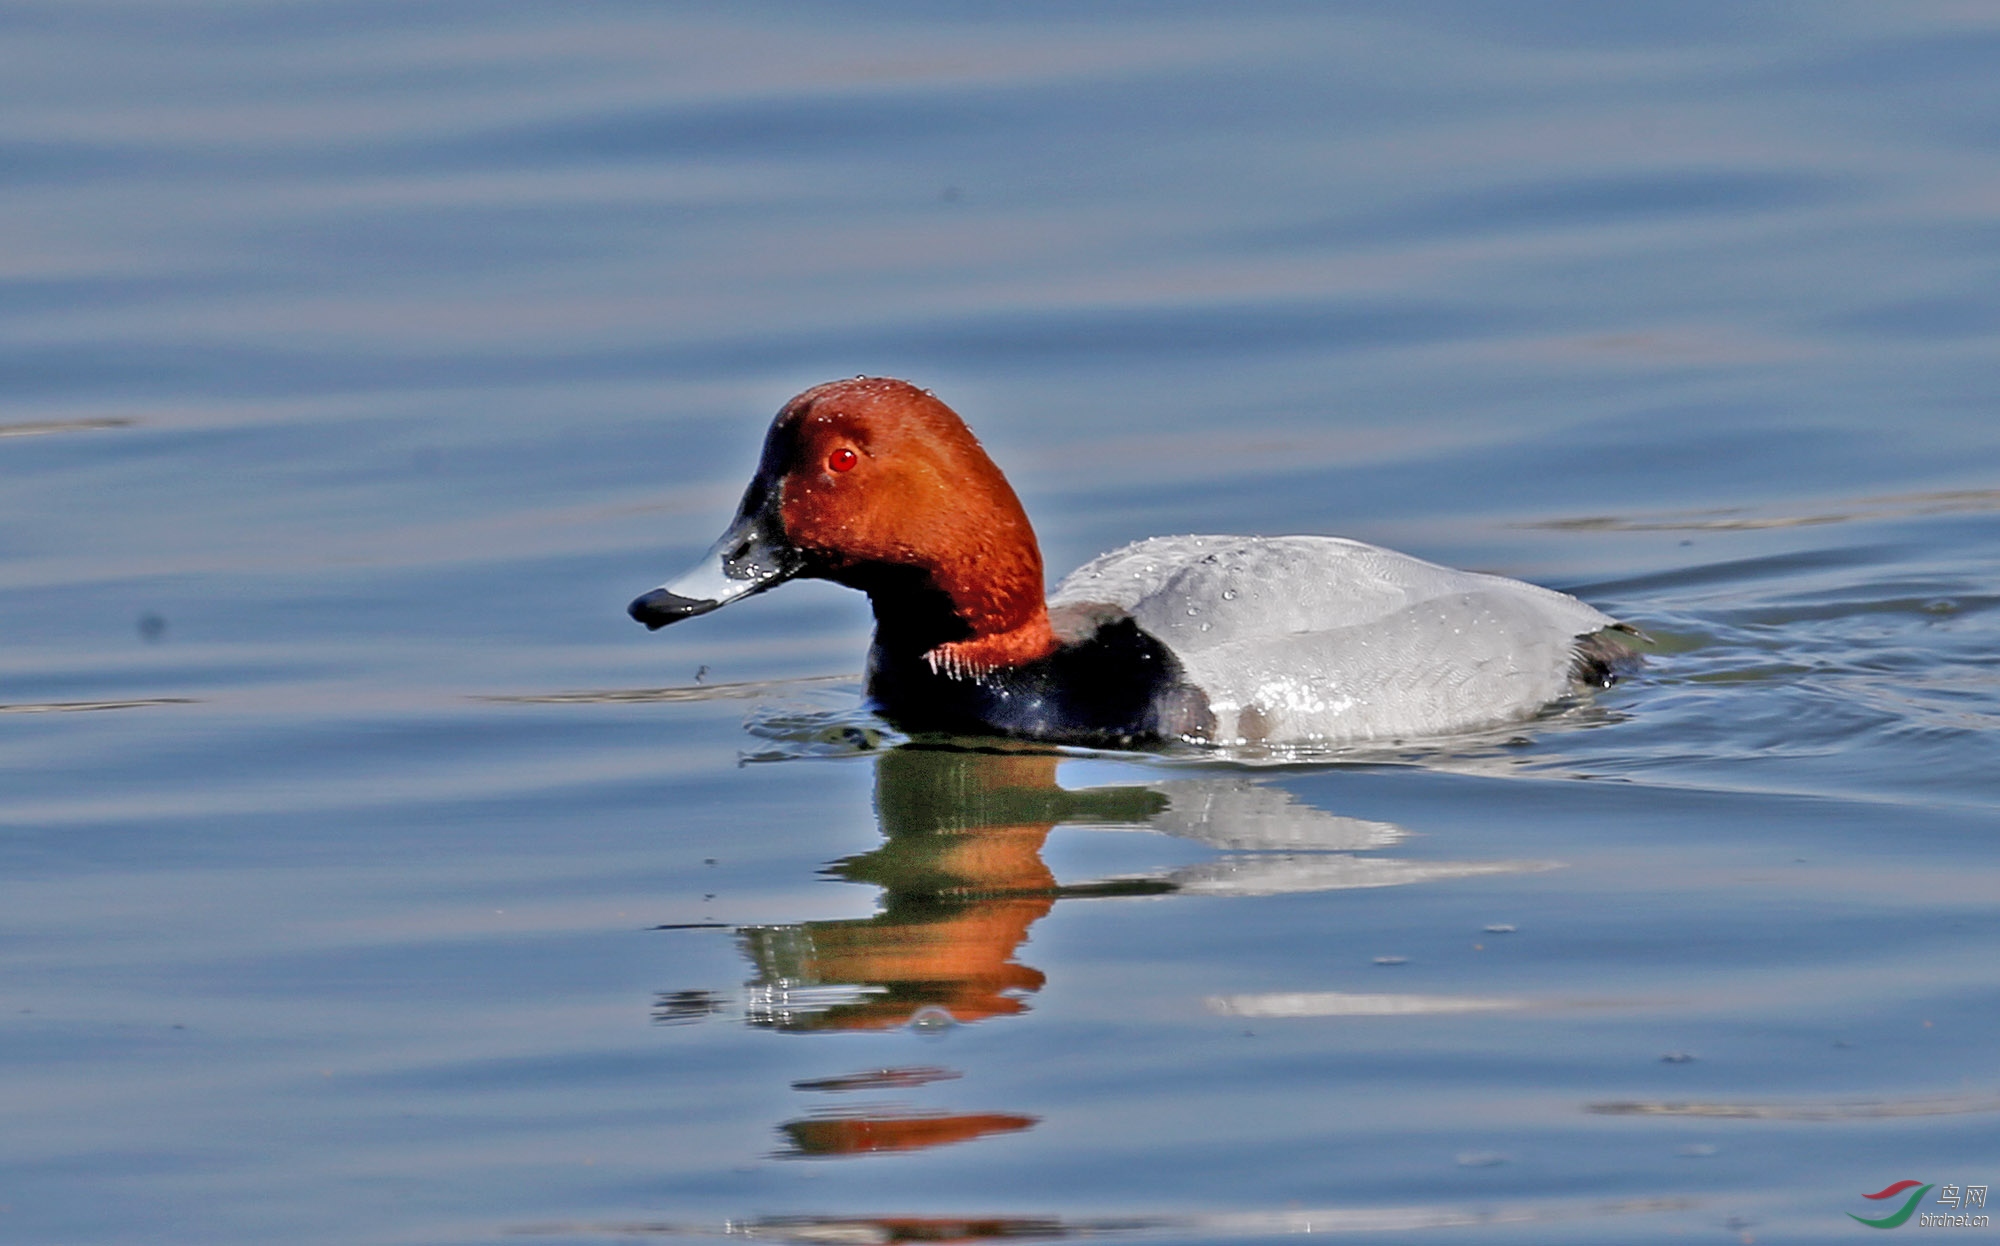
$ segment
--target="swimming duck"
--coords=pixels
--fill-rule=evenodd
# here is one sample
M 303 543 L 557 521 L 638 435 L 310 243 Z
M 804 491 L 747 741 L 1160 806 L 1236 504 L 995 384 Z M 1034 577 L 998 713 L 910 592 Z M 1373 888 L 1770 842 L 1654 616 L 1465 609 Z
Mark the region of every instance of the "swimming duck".
M 1109 748 L 1173 741 L 1220 745 L 1337 745 L 1454 733 L 1523 719 L 1583 687 L 1607 684 L 1634 658 L 1614 620 L 1571 596 L 1506 578 L 1451 569 L 1355 541 L 1328 536 L 1148 538 L 1090 561 L 1046 595 L 1040 547 L 1017 496 L 961 418 L 933 394 L 901 380 L 857 377 L 807 389 L 778 412 L 733 523 L 693 569 L 632 601 L 628 613 L 651 629 L 696 617 L 794 578 L 824 578 L 868 593 L 877 623 L 865 681 L 874 708 L 902 730 L 1000 735 Z

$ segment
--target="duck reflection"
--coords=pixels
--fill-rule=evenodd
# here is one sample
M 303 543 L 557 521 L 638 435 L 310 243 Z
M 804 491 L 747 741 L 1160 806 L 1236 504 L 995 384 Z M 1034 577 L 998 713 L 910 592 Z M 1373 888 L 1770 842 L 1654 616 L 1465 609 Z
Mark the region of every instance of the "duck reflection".
M 1017 957 L 1032 926 L 1064 898 L 1162 894 L 1257 895 L 1403 884 L 1448 877 L 1536 868 L 1536 862 L 1416 862 L 1377 854 L 1407 835 L 1393 824 L 1341 817 L 1298 803 L 1286 789 L 1234 772 L 1124 786 L 1066 789 L 1055 781 L 1061 756 L 1029 749 L 906 746 L 878 756 L 874 801 L 884 841 L 878 849 L 829 864 L 826 875 L 880 888 L 879 912 L 864 919 L 739 927 L 735 937 L 754 970 L 744 1016 L 754 1026 L 796 1033 L 939 1029 L 1025 1013 L 1047 976 Z M 1037 1118 L 997 1112 L 949 1113 L 874 1106 L 820 1110 L 779 1126 L 787 1157 L 822 1157 L 905 1151 L 1029 1129 Z M 1046 838 L 1056 825 L 1163 833 L 1202 842 L 1220 852 L 1194 866 L 1063 884 L 1042 858 Z M 793 1083 L 796 1090 L 819 1094 L 906 1089 L 959 1076 L 953 1070 L 917 1065 Z M 724 1001 L 705 992 L 685 991 L 659 995 L 654 1016 L 665 1023 L 687 1023 L 721 1010 Z
M 877 764 L 875 804 L 885 842 L 874 851 L 831 863 L 827 875 L 881 888 L 880 912 L 868 918 L 738 928 L 739 945 L 757 971 L 749 985 L 748 1022 L 792 1032 L 873 1030 L 965 1024 L 1024 1013 L 1046 976 L 1015 958 L 1031 927 L 1062 898 L 1150 894 L 1259 895 L 1393 885 L 1537 867 L 1535 862 L 1422 862 L 1372 854 L 1407 837 L 1393 824 L 1332 815 L 1297 802 L 1287 790 L 1235 773 L 1114 787 L 1066 790 L 1055 782 L 1060 756 L 1043 752 L 906 747 L 883 753 Z M 1223 850 L 1212 860 L 1156 873 L 1063 884 L 1041 857 L 1046 838 L 1058 824 L 1167 833 Z M 698 1002 L 661 996 L 662 1007 L 691 1012 Z
M 976 1022 L 1026 1011 L 1025 999 L 1043 986 L 1045 974 L 1014 959 L 1029 930 L 1065 892 L 1040 855 L 1047 836 L 1056 824 L 1142 824 L 1167 808 L 1168 797 L 1145 787 L 1067 790 L 1056 785 L 1056 755 L 904 748 L 882 755 L 877 768 L 876 808 L 886 843 L 874 851 L 835 862 L 825 870 L 830 876 L 881 887 L 881 911 L 868 919 L 740 928 L 740 945 L 758 971 L 750 986 L 749 1023 L 789 1031 L 874 1029 Z M 1166 882 L 1136 880 L 1081 889 L 1088 892 L 1172 890 Z

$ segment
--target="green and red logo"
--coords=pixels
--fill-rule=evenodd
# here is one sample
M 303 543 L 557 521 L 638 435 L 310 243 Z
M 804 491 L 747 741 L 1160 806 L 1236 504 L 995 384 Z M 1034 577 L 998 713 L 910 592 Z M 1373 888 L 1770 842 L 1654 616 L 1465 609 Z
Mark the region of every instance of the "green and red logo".
M 1900 1226 L 1910 1219 L 1922 1197 L 1934 1187 L 1930 1184 L 1922 1183 L 1915 1180 L 1907 1179 L 1893 1183 L 1877 1193 L 1863 1195 L 1868 1200 L 1886 1200 L 1908 1191 L 1912 1191 L 1898 1210 L 1879 1218 L 1867 1218 L 1851 1213 L 1847 1213 L 1860 1224 L 1879 1229 L 1892 1229 Z

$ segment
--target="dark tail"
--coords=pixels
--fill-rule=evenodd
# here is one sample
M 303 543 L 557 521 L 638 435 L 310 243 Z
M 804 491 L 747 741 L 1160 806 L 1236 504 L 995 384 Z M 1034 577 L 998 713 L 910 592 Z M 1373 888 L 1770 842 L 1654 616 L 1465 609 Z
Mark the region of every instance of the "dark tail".
M 1640 670 L 1644 664 L 1644 655 L 1630 641 L 1647 641 L 1645 634 L 1625 624 L 1615 624 L 1610 627 L 1578 637 L 1571 674 L 1574 680 L 1583 685 L 1600 688 L 1608 687 Z

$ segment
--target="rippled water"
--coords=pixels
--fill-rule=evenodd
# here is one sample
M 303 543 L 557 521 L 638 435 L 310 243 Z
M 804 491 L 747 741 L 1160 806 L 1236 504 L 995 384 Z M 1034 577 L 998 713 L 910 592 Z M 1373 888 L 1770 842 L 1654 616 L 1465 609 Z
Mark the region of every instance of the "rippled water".
M 1971 1188 L 1999 1178 L 2000 766 L 1999 18 L 1985 6 L 1410 6 L 708 6 L 21 1 L 0 16 L 0 1237 L 27 1242 L 577 1242 L 715 1232 L 842 1242 L 1087 1235 L 1202 1241 L 1336 1231 L 1400 1241 L 1825 1241 L 1897 1179 Z M 1657 649 L 1643 677 L 1509 733 L 1326 758 L 1050 754 L 971 741 L 912 748 L 859 707 L 866 604 L 829 585 L 801 585 L 649 637 L 622 605 L 706 546 L 734 503 L 771 410 L 807 383 L 860 372 L 910 375 L 964 412 L 1025 497 L 1055 571 L 1157 531 L 1335 532 L 1568 589 L 1647 630 Z

